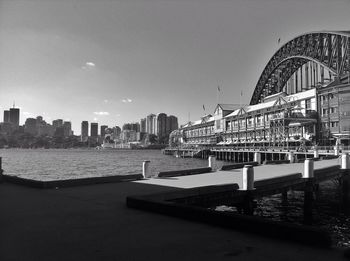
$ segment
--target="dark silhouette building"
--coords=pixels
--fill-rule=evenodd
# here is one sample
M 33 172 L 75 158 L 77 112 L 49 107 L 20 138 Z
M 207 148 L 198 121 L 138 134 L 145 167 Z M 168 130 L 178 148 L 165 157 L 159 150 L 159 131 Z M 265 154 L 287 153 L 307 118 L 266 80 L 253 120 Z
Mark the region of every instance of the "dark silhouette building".
M 88 121 L 82 121 L 81 126 L 81 140 L 82 142 L 86 142 L 88 139 L 88 135 L 89 125 Z

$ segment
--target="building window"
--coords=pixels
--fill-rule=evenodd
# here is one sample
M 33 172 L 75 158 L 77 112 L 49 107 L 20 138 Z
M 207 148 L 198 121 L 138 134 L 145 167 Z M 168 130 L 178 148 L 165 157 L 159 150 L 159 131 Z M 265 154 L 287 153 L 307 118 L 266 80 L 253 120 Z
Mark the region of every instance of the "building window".
M 322 116 L 329 114 L 328 113 L 328 109 L 324 108 L 322 110 Z
M 331 107 L 330 110 L 331 115 L 333 113 L 337 113 L 337 108 L 335 107 Z
M 305 102 L 305 108 L 306 110 L 310 110 L 311 108 L 311 99 L 306 99 Z
M 337 127 L 338 127 L 338 122 L 332 122 L 330 123 L 332 128 Z

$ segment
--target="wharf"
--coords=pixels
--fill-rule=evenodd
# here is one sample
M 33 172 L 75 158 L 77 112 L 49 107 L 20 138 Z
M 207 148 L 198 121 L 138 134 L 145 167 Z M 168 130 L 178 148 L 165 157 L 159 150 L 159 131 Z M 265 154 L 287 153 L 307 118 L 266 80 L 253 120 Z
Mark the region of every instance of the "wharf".
M 7 183 L 0 184 L 1 229 L 0 238 L 0 260 L 160 260 L 318 260 L 345 260 L 342 251 L 331 249 L 321 249 L 259 236 L 172 217 L 127 208 L 125 202 L 127 195 L 143 195 L 173 191 L 180 191 L 184 188 L 239 182 L 239 170 L 235 170 L 182 177 L 144 180 L 140 181 L 102 184 L 53 189 L 38 189 Z M 255 167 L 256 179 L 299 172 L 303 164 L 274 165 Z M 315 162 L 315 169 L 336 164 L 337 160 Z

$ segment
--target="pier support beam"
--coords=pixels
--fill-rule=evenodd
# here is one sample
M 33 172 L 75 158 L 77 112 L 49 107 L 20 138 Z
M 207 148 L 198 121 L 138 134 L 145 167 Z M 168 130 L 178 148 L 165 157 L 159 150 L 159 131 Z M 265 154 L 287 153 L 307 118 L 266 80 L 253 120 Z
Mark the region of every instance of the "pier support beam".
M 343 153 L 341 157 L 341 169 L 342 173 L 341 184 L 342 204 L 342 208 L 345 214 L 349 214 L 350 212 L 350 158 L 348 153 Z
M 288 160 L 291 162 L 289 163 L 294 163 L 295 161 L 294 156 L 294 152 L 289 152 L 288 155 Z
M 208 161 L 208 167 L 209 167 L 213 170 L 211 171 L 216 171 L 216 160 L 215 156 L 209 156 Z
M 307 224 L 312 224 L 313 219 L 312 214 L 313 206 L 313 202 L 314 182 L 314 163 L 313 159 L 307 158 L 309 159 L 305 159 L 304 167 L 303 178 L 306 179 L 306 182 L 304 190 L 304 223 Z
M 242 190 L 246 191 L 247 193 L 244 199 L 243 206 L 243 208 L 244 214 L 253 215 L 254 209 L 254 205 L 253 201 L 254 197 L 253 198 L 254 184 L 254 169 L 252 165 L 245 165 L 243 169 L 243 179 Z
M 0 184 L 3 180 L 3 176 L 2 173 L 3 175 L 2 162 L 2 157 L 0 157 Z
M 337 145 L 335 146 L 334 147 L 334 154 L 335 156 L 339 156 L 339 146 Z
M 319 158 L 319 154 L 318 147 L 316 144 L 314 147 L 314 158 Z
M 254 155 L 254 161 L 257 162 L 259 163 L 257 164 L 261 164 L 261 153 L 259 152 L 255 152 Z
M 143 178 L 150 178 L 151 176 L 150 168 L 149 167 L 150 161 L 143 161 L 142 170 L 142 171 Z

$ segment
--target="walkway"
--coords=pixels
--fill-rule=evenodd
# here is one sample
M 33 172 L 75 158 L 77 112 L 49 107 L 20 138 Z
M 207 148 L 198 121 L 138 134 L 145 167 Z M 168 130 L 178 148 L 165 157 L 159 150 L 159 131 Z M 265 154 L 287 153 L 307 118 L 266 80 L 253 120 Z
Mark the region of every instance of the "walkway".
M 242 169 L 233 169 L 235 170 L 223 171 L 218 171 L 205 174 L 186 176 L 166 178 L 153 178 L 146 180 L 136 181 L 137 183 L 148 184 L 181 188 L 189 188 L 206 186 L 213 185 L 220 185 L 224 184 L 237 183 L 241 188 L 242 180 Z M 255 180 L 258 180 L 276 177 L 296 173 L 303 173 L 304 163 L 296 163 L 292 164 L 264 165 L 254 167 L 254 172 Z M 318 161 L 314 162 L 314 169 L 322 168 L 334 165 L 341 165 L 337 158 L 332 160 L 328 160 Z

